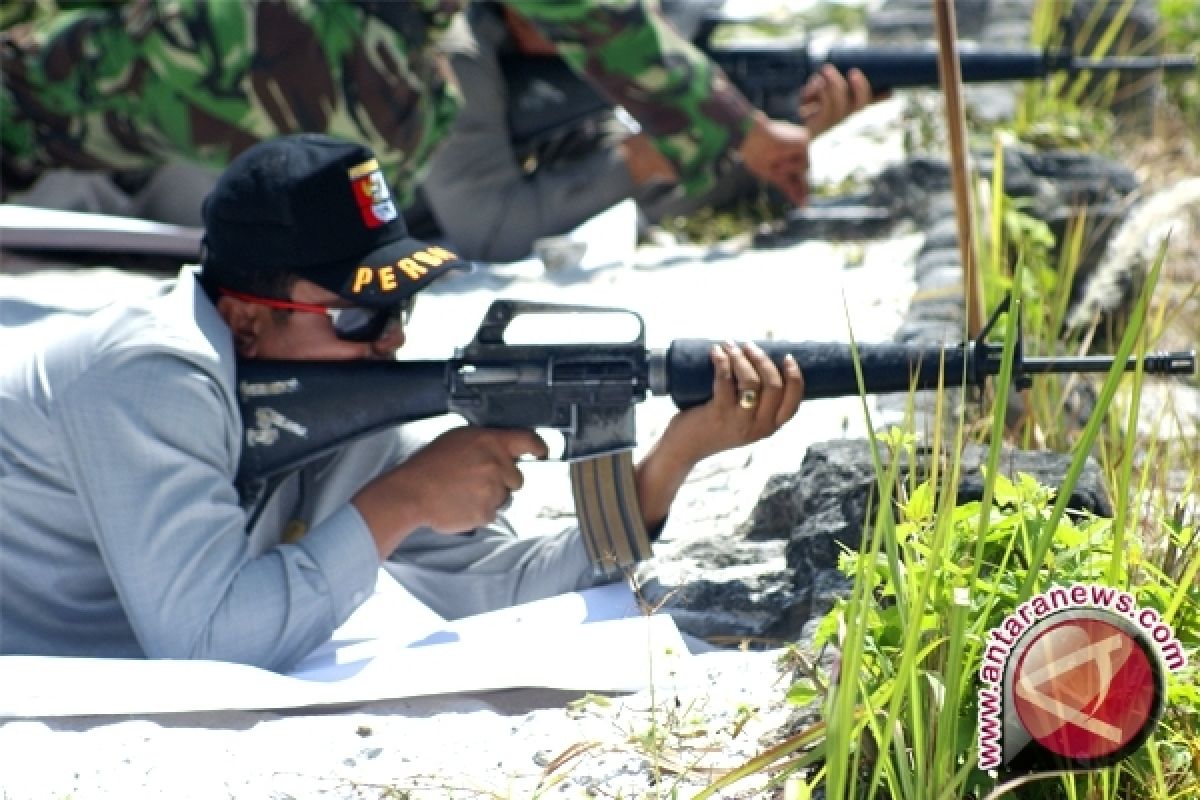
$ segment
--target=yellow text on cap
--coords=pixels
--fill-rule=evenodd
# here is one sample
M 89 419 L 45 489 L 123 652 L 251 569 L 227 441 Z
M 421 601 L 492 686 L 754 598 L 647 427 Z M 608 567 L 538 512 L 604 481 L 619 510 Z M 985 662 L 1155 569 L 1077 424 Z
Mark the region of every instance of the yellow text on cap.
M 398 271 L 411 281 L 416 281 L 428 273 L 429 268 L 438 266 L 457 257 L 443 247 L 429 246 L 397 261 L 393 264 L 378 267 L 360 266 L 356 271 L 351 290 L 354 294 L 360 293 L 365 289 L 373 286 L 382 292 L 394 291 L 397 287 Z

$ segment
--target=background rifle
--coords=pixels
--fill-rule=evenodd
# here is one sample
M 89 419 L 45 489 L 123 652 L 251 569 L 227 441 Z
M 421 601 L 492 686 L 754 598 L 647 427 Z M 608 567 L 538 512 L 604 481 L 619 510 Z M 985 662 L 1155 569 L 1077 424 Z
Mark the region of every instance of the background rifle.
M 724 46 L 712 45 L 705 36 L 697 43 L 755 106 L 774 118 L 797 120 L 801 90 L 809 76 L 825 64 L 831 64 L 844 74 L 856 67 L 864 73 L 875 92 L 902 88 L 938 87 L 937 49 L 930 46 L 881 47 L 865 46 L 836 46 L 822 53 L 810 52 L 803 44 L 783 42 L 758 42 Z M 508 114 L 511 138 L 518 150 L 529 149 L 613 105 L 557 57 L 508 53 L 499 59 L 509 90 Z M 964 84 L 1041 79 L 1056 73 L 1185 71 L 1197 69 L 1197 58 L 1188 55 L 1146 56 L 1119 56 L 1091 59 L 1060 50 L 993 48 L 963 48 L 958 52 Z
M 564 438 L 563 460 L 577 461 L 630 450 L 635 446 L 634 406 L 651 395 L 668 395 L 681 410 L 710 400 L 713 378 L 709 340 L 679 339 L 663 350 L 646 349 L 642 319 L 629 310 L 498 300 L 491 305 L 472 342 L 448 360 L 364 362 L 313 362 L 248 360 L 238 364 L 238 387 L 245 434 L 238 484 L 282 474 L 362 435 L 407 422 L 454 412 L 480 427 L 557 429 Z M 983 384 L 1000 370 L 1002 346 L 984 341 L 1008 303 L 997 309 L 978 339 L 948 347 L 892 343 L 858 345 L 857 350 L 867 394 Z M 521 314 L 627 314 L 637 319 L 638 335 L 631 341 L 613 344 L 507 344 L 503 336 L 511 321 Z M 806 400 L 859 394 L 850 344 L 770 341 L 758 343 L 778 365 L 789 352 L 795 357 L 804 375 Z M 1115 363 L 1109 356 L 1026 357 L 1018 341 L 1012 373 L 1015 386 L 1024 387 L 1039 374 L 1107 373 Z M 1197 367 L 1193 351 L 1144 355 L 1141 364 L 1147 374 L 1192 375 Z M 1130 357 L 1124 370 L 1135 370 L 1139 359 Z

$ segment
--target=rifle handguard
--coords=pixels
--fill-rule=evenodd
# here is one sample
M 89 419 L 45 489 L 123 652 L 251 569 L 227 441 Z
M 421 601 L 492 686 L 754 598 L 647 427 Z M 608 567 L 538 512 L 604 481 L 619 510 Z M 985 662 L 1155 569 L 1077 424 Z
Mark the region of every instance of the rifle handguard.
M 915 386 L 923 389 L 962 384 L 969 353 L 966 347 L 924 347 L 890 343 L 860 346 L 858 354 L 867 393 L 904 392 Z M 795 357 L 804 377 L 806 400 L 857 395 L 859 391 L 852 348 L 846 343 L 784 342 L 757 342 L 780 368 L 785 356 L 790 353 Z M 714 342 L 709 340 L 681 339 L 673 342 L 665 353 L 658 355 L 663 367 L 650 370 L 652 393 L 669 395 L 681 410 L 704 403 L 711 397 L 714 375 L 710 354 Z M 981 379 L 973 373 L 965 377 L 971 384 Z

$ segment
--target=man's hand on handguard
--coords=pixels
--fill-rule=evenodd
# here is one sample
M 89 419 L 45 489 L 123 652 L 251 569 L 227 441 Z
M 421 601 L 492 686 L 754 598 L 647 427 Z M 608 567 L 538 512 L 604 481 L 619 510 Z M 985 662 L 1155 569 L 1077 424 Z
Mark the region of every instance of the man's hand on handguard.
M 752 342 L 739 345 L 728 343 L 714 347 L 711 356 L 714 367 L 713 397 L 708 403 L 679 413 L 664 432 L 663 439 L 676 439 L 693 464 L 709 456 L 767 438 L 776 432 L 795 415 L 803 396 L 804 382 L 798 364 L 791 358 L 785 359 L 782 372 L 761 348 Z
M 420 527 L 428 527 L 440 533 L 459 533 L 489 524 L 524 481 L 516 462 L 526 454 L 542 460 L 549 454 L 545 441 L 533 431 L 520 429 L 496 429 L 468 426 L 449 430 L 432 441 L 406 461 L 369 483 L 352 499 L 374 536 L 382 558 L 390 554 L 409 533 Z
M 763 350 L 752 343 L 738 345 L 727 343 L 713 348 L 711 357 L 714 368 L 713 397 L 706 403 L 679 413 L 672 418 L 661 438 L 650 449 L 637 467 L 636 477 L 639 500 L 647 527 L 654 528 L 665 519 L 678 490 L 694 466 L 706 457 L 769 437 L 794 417 L 803 397 L 804 383 L 798 364 L 789 355 L 780 371 Z

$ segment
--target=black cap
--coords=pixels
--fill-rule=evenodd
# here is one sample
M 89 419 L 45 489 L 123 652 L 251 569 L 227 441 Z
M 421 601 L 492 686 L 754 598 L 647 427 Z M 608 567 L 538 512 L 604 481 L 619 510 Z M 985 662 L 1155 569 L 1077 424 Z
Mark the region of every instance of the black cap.
M 289 273 L 302 277 L 362 306 L 394 307 L 450 269 L 469 267 L 451 251 L 410 238 L 402 215 L 398 213 L 377 160 L 368 147 L 317 134 L 297 134 L 262 142 L 246 150 L 231 162 L 204 203 L 205 246 L 204 271 L 207 280 L 234 288 L 250 274 Z

